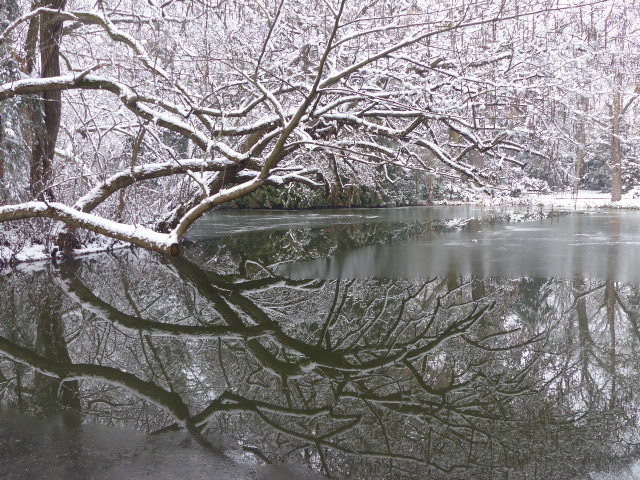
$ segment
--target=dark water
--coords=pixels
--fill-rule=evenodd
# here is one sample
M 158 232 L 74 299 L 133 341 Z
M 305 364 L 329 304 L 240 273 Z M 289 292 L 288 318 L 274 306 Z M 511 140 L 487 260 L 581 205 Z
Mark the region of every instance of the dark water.
M 387 478 L 610 479 L 639 477 L 640 285 L 637 266 L 640 216 L 632 212 L 576 214 L 518 223 L 503 223 L 522 215 L 460 208 L 450 209 L 412 209 L 280 214 L 272 212 L 215 214 L 197 229 L 186 257 L 171 260 L 135 250 L 5 274 L 0 280 L 0 478 L 229 478 Z

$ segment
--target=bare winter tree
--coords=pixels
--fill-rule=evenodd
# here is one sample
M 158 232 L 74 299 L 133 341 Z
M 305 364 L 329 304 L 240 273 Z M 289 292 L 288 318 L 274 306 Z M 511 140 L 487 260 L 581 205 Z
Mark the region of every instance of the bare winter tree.
M 79 246 L 78 228 L 176 256 L 189 229 L 205 212 L 267 186 L 301 184 L 313 188 L 339 185 L 345 176 L 373 185 L 378 174 L 394 182 L 394 172 L 418 171 L 464 179 L 473 188 L 489 193 L 498 188 L 508 189 L 512 168 L 521 169 L 525 158 L 539 154 L 523 144 L 527 136 L 516 126 L 527 118 L 523 89 L 535 88 L 540 77 L 533 71 L 531 53 L 513 44 L 521 22 L 575 8 L 518 1 L 477 3 L 461 2 L 316 2 L 226 2 L 215 7 L 205 2 L 177 2 L 141 8 L 139 2 L 51 2 L 33 4 L 5 28 L 0 40 L 15 59 L 34 63 L 34 24 L 39 25 L 40 74 L 0 85 L 0 100 L 3 106 L 22 98 L 38 95 L 45 108 L 31 112 L 43 120 L 32 124 L 31 201 L 0 207 L 0 222 L 45 216 L 66 225 L 54 233 L 60 247 L 69 250 Z

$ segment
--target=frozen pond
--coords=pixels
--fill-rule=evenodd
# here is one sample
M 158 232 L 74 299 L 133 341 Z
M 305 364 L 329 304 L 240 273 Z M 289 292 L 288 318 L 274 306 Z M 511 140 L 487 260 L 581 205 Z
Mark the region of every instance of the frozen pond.
M 631 211 L 562 215 L 522 222 L 522 214 L 460 207 L 300 212 L 217 212 L 198 224 L 185 258 L 169 259 L 135 250 L 0 275 L 0 479 L 235 478 L 452 479 L 629 479 L 638 477 L 640 349 L 640 215 Z
M 426 234 L 404 242 L 363 247 L 339 253 L 335 256 L 287 265 L 287 273 L 300 278 L 364 278 L 374 276 L 397 277 L 418 277 L 453 274 L 472 275 L 482 277 L 528 276 L 573 278 L 579 276 L 640 282 L 640 216 L 635 212 L 608 213 L 594 212 L 590 214 L 577 214 L 524 223 L 483 225 L 476 223 L 463 230 L 436 236 Z

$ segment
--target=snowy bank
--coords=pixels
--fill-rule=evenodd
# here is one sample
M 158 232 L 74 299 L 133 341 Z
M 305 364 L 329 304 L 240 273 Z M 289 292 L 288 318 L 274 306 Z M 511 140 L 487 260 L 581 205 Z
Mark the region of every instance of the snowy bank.
M 10 247 L 0 244 L 0 275 L 11 270 L 14 267 L 18 266 L 22 270 L 27 269 L 31 266 L 37 269 L 41 268 L 44 264 L 64 258 L 63 254 L 56 250 L 55 253 L 47 251 L 45 245 L 37 244 L 27 244 L 15 253 Z M 74 257 L 84 257 L 113 251 L 126 248 L 133 247 L 133 245 L 120 242 L 115 243 L 111 242 L 108 244 L 97 244 L 76 250 L 72 253 Z
M 525 194 L 520 197 L 511 197 L 489 198 L 485 200 L 480 200 L 480 204 L 491 207 L 521 207 L 525 206 L 534 207 L 541 207 L 545 209 L 584 210 L 607 208 L 614 209 L 640 209 L 640 194 L 637 190 L 633 190 L 628 193 L 623 195 L 621 200 L 617 202 L 612 202 L 610 193 L 604 193 L 597 191 L 580 190 L 575 198 L 571 192 L 556 192 L 540 194 Z

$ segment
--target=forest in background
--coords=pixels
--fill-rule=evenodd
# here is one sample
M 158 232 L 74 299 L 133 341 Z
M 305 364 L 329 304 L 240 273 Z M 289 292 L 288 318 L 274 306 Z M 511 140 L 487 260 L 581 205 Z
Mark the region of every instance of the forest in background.
M 424 204 L 445 198 L 467 200 L 483 196 L 517 196 L 529 192 L 588 189 L 610 191 L 614 202 L 639 183 L 638 151 L 640 3 L 635 1 L 467 0 L 300 0 L 219 1 L 0 0 L 0 244 L 15 252 L 32 243 L 68 251 L 95 243 L 100 236 L 175 255 L 190 227 L 206 212 L 224 205 L 255 207 L 293 207 Z

